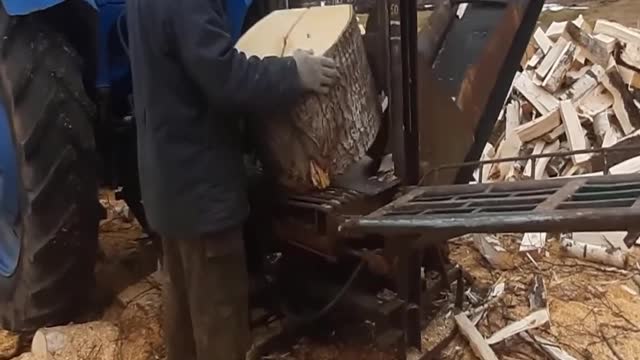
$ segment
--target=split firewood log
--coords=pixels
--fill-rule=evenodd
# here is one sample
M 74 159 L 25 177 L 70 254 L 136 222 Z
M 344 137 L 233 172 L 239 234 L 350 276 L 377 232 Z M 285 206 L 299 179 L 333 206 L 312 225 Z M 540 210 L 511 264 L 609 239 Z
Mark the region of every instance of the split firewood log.
M 237 48 L 249 56 L 254 55 L 259 57 L 291 55 L 296 49 L 311 50 L 317 55 L 323 55 L 333 58 L 339 67 L 340 80 L 328 95 L 309 94 L 291 109 L 287 109 L 275 114 L 264 114 L 264 119 L 259 120 L 259 137 L 261 157 L 268 172 L 282 185 L 294 191 L 306 191 L 325 188 L 330 185 L 331 178 L 344 172 L 348 167 L 362 158 L 375 139 L 381 123 L 381 109 L 357 20 L 352 5 L 329 6 L 275 11 L 254 25 L 238 42 Z
M 31 353 L 35 356 L 45 359 L 68 360 L 95 359 L 93 360 L 116 360 L 119 358 L 120 332 L 116 326 L 108 322 L 100 321 L 81 324 L 39 329 L 35 334 L 32 342 Z

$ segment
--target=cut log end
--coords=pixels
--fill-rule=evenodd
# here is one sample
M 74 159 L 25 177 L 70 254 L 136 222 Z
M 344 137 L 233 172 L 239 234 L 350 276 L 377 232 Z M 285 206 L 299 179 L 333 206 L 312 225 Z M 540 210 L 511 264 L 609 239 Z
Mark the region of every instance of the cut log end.
M 340 73 L 338 84 L 326 95 L 308 94 L 289 111 L 266 115 L 260 122 L 260 154 L 268 173 L 274 176 L 280 184 L 293 191 L 302 192 L 329 187 L 331 178 L 343 173 L 350 166 L 362 158 L 374 141 L 381 123 L 381 110 L 363 42 L 353 8 L 349 5 L 339 5 L 301 9 L 274 11 L 251 28 L 238 43 L 237 48 L 249 55 L 263 56 L 274 55 L 290 55 L 297 49 L 313 50 L 314 54 L 327 56 L 336 60 Z

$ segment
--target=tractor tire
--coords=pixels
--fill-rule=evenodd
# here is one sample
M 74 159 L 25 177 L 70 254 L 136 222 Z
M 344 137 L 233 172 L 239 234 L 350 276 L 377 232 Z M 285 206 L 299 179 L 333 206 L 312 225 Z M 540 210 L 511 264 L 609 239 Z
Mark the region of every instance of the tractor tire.
M 43 326 L 66 323 L 84 309 L 95 283 L 94 274 L 97 246 L 99 211 L 94 133 L 92 122 L 95 117 L 95 107 L 86 95 L 82 79 L 82 60 L 62 35 L 51 30 L 39 14 L 11 17 L 0 4 L 0 108 L 4 107 L 8 128 L 10 146 L 15 150 L 18 209 L 16 216 L 2 223 L 7 225 L 19 243 L 16 261 L 0 277 L 0 327 L 16 331 L 31 331 Z M 10 253 L 11 247 L 0 248 L 0 257 Z M 10 235 L 0 232 L 5 244 Z M 3 182 L 8 180 L 0 172 Z

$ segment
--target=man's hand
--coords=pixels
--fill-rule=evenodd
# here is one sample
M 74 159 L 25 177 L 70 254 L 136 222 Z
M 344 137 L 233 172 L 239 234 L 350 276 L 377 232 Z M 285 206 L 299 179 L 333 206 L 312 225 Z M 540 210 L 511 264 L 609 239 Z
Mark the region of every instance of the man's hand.
M 328 93 L 330 88 L 338 79 L 339 75 L 335 61 L 329 58 L 322 56 L 314 56 L 312 51 L 307 51 L 298 49 L 294 52 L 293 57 L 296 63 L 298 72 L 302 85 L 305 90 L 313 91 L 322 94 Z

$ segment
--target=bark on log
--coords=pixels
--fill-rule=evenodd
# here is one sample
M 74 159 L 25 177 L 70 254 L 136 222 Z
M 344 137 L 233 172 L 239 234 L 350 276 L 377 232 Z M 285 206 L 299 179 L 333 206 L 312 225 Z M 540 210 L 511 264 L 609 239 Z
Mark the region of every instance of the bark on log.
M 289 55 L 298 48 L 314 50 L 314 54 L 323 54 L 334 59 L 338 64 L 340 75 L 339 83 L 326 95 L 308 94 L 291 110 L 275 115 L 266 115 L 260 122 L 261 157 L 267 170 L 282 185 L 291 190 L 303 192 L 327 187 L 330 183 L 330 178 L 343 173 L 348 167 L 362 158 L 374 141 L 381 123 L 381 108 L 354 11 L 350 5 L 340 5 L 276 11 L 263 19 L 248 31 L 238 43 L 237 48 L 249 55 L 264 56 L 265 43 L 273 44 L 278 42 L 281 47 L 280 55 Z M 287 31 L 280 31 L 283 23 L 291 24 Z M 287 17 L 287 12 L 291 12 L 292 22 L 281 21 Z
M 33 355 L 42 357 L 47 359 L 66 360 L 80 360 L 84 359 L 103 360 L 118 360 L 120 333 L 118 328 L 112 324 L 107 322 L 99 321 L 89 323 L 48 328 L 42 328 L 35 333 L 32 343 L 31 351 Z

